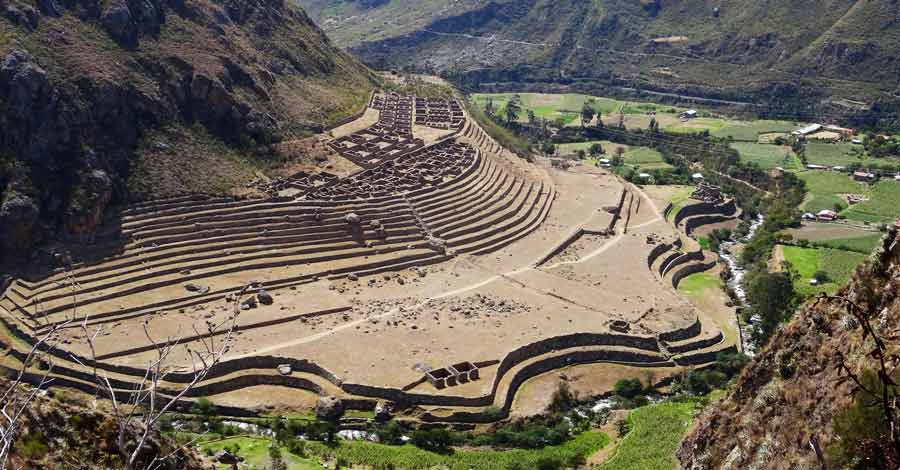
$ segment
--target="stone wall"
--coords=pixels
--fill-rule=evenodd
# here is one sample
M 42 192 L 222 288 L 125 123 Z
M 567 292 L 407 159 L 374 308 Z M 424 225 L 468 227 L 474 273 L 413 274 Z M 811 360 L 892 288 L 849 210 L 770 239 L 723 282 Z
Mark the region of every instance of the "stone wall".
M 703 202 L 686 206 L 680 209 L 673 221 L 673 225 L 678 226 L 685 218 L 699 215 L 716 214 L 730 216 L 735 215 L 738 209 L 734 200 L 732 199 L 719 204 L 707 203 Z

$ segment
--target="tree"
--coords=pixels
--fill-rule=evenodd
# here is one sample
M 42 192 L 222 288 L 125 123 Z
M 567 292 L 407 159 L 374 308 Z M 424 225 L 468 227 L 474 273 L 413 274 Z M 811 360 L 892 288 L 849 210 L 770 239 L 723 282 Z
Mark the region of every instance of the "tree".
M 529 125 L 534 125 L 537 123 L 537 119 L 535 114 L 533 110 L 529 109 L 526 112 Z
M 597 143 L 593 143 L 589 148 L 588 151 L 591 156 L 595 158 L 605 153 L 605 151 L 601 144 Z
M 515 95 L 507 104 L 505 111 L 506 119 L 508 125 L 518 120 L 518 117 L 522 110 L 520 98 L 518 95 Z
M 496 111 L 495 108 L 492 98 L 488 98 L 488 100 L 485 106 L 485 114 L 486 114 L 490 117 L 494 116 Z
M 447 429 L 439 428 L 440 429 L 424 430 L 421 429 L 413 432 L 409 441 L 415 446 L 427 450 L 440 453 L 446 453 L 449 449 L 452 442 L 452 435 Z
M 582 109 L 581 114 L 581 126 L 584 127 L 588 124 L 594 119 L 595 113 L 594 109 L 589 102 L 585 102 Z
M 612 161 L 613 166 L 620 166 L 624 164 L 624 159 L 625 149 L 622 147 L 617 147 L 615 151 L 615 155 Z
M 656 119 L 655 118 L 651 118 L 648 129 L 652 133 L 658 133 L 659 131 L 659 125 Z
M 616 395 L 625 398 L 632 399 L 643 393 L 644 388 L 642 382 L 638 379 L 635 378 L 631 379 L 623 379 L 618 381 L 614 386 L 614 391 Z
M 552 142 L 546 141 L 541 145 L 541 151 L 544 155 L 548 157 L 552 156 L 556 154 L 557 148 Z
M 788 273 L 762 273 L 757 275 L 751 280 L 748 292 L 748 300 L 752 306 L 754 312 L 760 316 L 761 320 L 756 326 L 753 333 L 754 341 L 761 347 L 771 336 L 779 324 L 786 320 L 793 307 L 793 301 L 795 293 L 793 283 Z
M 569 411 L 577 405 L 577 398 L 569 386 L 567 382 L 561 382 L 558 385 L 552 396 L 551 403 L 549 407 L 549 411 L 560 413 Z
M 585 150 L 583 149 L 579 149 L 576 153 L 577 157 L 578 155 L 579 160 L 583 160 L 586 158 L 587 154 Z

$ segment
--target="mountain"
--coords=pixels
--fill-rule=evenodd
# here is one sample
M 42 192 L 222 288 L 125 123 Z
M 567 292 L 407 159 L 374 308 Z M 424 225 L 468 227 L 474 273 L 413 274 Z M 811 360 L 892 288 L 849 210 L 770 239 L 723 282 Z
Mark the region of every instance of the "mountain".
M 362 109 L 377 81 L 376 75 L 334 45 L 296 4 L 279 0 L 0 0 L 0 245 L 0 254 L 20 254 L 44 236 L 89 237 L 108 204 L 195 192 L 226 193 L 253 177 L 254 171 L 272 163 L 271 144 L 309 134 Z
M 868 102 L 900 94 L 900 3 L 896 0 L 770 0 L 758 3 L 739 0 L 462 0 L 451 2 L 392 0 L 376 6 L 341 0 L 299 0 L 300 4 L 309 7 L 328 34 L 367 63 L 380 68 L 409 67 L 441 73 L 472 89 L 522 88 L 523 83 L 576 85 L 586 90 L 608 87 L 630 87 L 742 101 L 772 101 L 800 97 L 808 100 L 839 99 Z
M 847 456 L 874 455 L 884 457 L 890 432 L 875 400 L 859 398 L 867 396 L 856 384 L 855 378 L 870 391 L 880 390 L 871 380 L 879 367 L 875 337 L 880 338 L 885 347 L 882 351 L 889 369 L 895 368 L 900 330 L 900 237 L 895 231 L 884 238 L 867 265 L 860 267 L 851 282 L 832 297 L 813 300 L 800 309 L 742 374 L 723 399 L 700 416 L 683 442 L 679 457 L 685 470 L 740 469 L 777 469 L 824 468 L 819 459 L 832 460 L 827 468 L 895 468 L 900 461 L 889 462 L 859 458 L 855 465 L 838 464 L 833 460 Z M 869 334 L 851 307 L 851 302 L 873 330 Z M 842 443 L 855 444 L 860 448 L 847 448 Z

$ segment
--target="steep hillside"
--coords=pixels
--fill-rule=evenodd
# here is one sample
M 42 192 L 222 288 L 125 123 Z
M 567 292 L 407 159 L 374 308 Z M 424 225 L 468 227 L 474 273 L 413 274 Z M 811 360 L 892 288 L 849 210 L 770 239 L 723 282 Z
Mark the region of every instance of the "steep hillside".
M 803 307 L 744 372 L 726 397 L 702 415 L 682 445 L 679 457 L 684 469 L 803 469 L 822 468 L 814 448 L 817 444 L 823 458 L 832 460 L 847 453 L 836 452 L 841 448 L 878 449 L 876 445 L 860 438 L 887 428 L 883 416 L 878 417 L 879 407 L 865 406 L 865 420 L 848 419 L 847 410 L 854 400 L 855 383 L 841 366 L 842 362 L 858 377 L 866 377 L 865 371 L 878 370 L 878 361 L 871 353 L 876 349 L 872 336 L 864 336 L 862 324 L 848 311 L 847 299 L 861 308 L 879 337 L 884 339 L 889 367 L 894 367 L 892 359 L 897 354 L 900 323 L 900 238 L 895 231 L 889 235 L 873 255 L 869 265 L 859 268 L 852 282 L 836 294 L 838 298 L 814 300 Z M 863 461 L 849 468 L 897 468 L 883 461 Z M 878 390 L 872 384 L 860 379 L 870 390 Z M 831 462 L 828 468 L 846 468 Z M 836 417 L 842 428 L 836 429 Z
M 305 13 L 288 0 L 0 0 L 0 183 L 0 254 L 18 254 L 48 233 L 87 238 L 109 203 L 192 192 L 224 193 L 251 178 L 255 170 L 272 158 L 267 144 L 304 135 L 361 109 L 377 80 L 370 71 L 332 45 Z
M 363 10 L 348 7 L 348 2 L 331 0 L 329 9 L 321 7 L 325 0 L 299 0 L 301 4 L 318 3 L 317 18 L 326 24 L 326 31 L 368 63 L 381 67 L 413 66 L 449 74 L 465 85 L 487 89 L 504 82 L 578 83 L 582 86 L 634 86 L 688 94 L 743 100 L 803 96 L 818 99 L 819 95 L 866 100 L 898 92 L 898 68 L 900 64 L 900 6 L 896 0 L 782 0 L 759 2 L 736 0 L 594 0 L 486 0 L 453 2 L 441 10 L 434 8 L 426 15 L 427 3 L 392 0 L 379 7 Z M 411 13 L 397 16 L 396 11 L 416 12 L 414 20 Z M 424 25 L 425 17 L 435 19 Z

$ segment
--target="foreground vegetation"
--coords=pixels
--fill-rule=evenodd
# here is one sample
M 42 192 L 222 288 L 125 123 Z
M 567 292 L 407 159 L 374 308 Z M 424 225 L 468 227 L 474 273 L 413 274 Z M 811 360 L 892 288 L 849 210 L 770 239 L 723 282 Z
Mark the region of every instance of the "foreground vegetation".
M 611 456 L 598 468 L 601 470 L 677 470 L 679 466 L 675 453 L 694 416 L 705 405 L 704 401 L 693 399 L 674 400 L 637 409 L 631 412 L 627 421 L 630 430 Z

